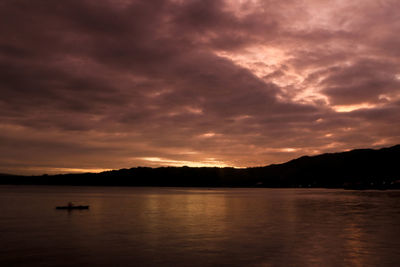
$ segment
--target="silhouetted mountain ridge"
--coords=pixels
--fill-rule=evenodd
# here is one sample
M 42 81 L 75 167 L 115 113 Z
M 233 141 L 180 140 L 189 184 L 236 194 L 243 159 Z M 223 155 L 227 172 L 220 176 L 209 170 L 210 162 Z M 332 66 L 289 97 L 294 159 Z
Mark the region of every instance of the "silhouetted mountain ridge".
M 352 188 L 362 189 L 375 188 L 381 189 L 392 188 L 400 188 L 400 144 L 392 147 L 379 149 L 358 149 L 345 152 L 323 154 L 312 156 L 305 156 L 280 164 L 274 164 L 263 167 L 253 167 L 244 169 L 207 167 L 196 168 L 190 167 L 161 167 L 157 168 L 139 167 L 109 171 L 98 173 L 28 176 L 0 176 L 0 184 L 43 184 L 66 185 L 94 185 L 117 186 L 169 186 L 238 187 L 313 187 Z
M 374 187 L 381 186 L 386 187 L 391 183 L 393 188 L 397 180 L 400 180 L 400 144 L 392 147 L 377 150 L 371 149 L 358 149 L 346 152 L 333 153 L 329 153 L 313 156 L 304 156 L 290 161 L 286 163 L 262 167 L 259 171 L 263 172 L 263 177 L 268 179 L 263 181 L 266 185 L 275 183 L 284 186 L 309 186 L 313 187 L 317 186 L 328 187 Z

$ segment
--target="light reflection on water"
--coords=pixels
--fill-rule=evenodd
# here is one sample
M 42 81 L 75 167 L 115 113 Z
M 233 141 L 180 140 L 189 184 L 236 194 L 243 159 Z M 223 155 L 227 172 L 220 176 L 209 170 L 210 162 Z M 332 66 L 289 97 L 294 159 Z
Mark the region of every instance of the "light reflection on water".
M 109 266 L 147 266 L 151 265 L 186 266 L 398 266 L 400 262 L 400 191 L 354 191 L 315 189 L 218 189 L 83 187 L 0 186 L 0 240 L 3 245 L 0 249 L 0 266 L 20 265 L 39 266 L 78 266 L 82 265 Z M 91 205 L 90 210 L 68 212 L 53 209 L 56 205 L 66 204 L 69 200 Z

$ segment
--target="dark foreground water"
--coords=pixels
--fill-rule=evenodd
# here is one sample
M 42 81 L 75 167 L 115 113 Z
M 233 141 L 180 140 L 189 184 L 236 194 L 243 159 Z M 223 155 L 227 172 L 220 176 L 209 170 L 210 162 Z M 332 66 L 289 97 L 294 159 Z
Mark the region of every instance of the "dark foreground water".
M 222 189 L 69 187 L 21 186 L 0 186 L 0 266 L 222 266 L 400 266 L 400 191 L 355 191 L 312 189 Z M 69 201 L 90 205 L 90 210 L 77 211 L 55 210 L 55 206 L 65 204 Z

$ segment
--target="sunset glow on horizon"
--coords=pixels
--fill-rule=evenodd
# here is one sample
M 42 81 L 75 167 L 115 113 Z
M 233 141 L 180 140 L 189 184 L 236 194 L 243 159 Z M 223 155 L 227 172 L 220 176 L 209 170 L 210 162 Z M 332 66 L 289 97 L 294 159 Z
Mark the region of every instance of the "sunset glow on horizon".
M 391 0 L 324 1 L 310 0 L 224 0 L 114 1 L 110 0 L 32 1 L 17 0 L 0 2 L 0 94 L 0 173 L 32 174 L 76 172 L 92 172 L 140 166 L 247 167 L 281 163 L 300 156 L 362 148 L 377 148 L 400 144 L 400 38 L 399 1 Z

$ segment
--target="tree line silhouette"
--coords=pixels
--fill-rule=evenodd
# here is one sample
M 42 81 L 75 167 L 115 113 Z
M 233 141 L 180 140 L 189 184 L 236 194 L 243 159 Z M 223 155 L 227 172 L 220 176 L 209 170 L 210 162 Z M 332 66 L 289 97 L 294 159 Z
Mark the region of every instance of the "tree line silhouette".
M 0 175 L 0 184 L 58 185 L 119 186 L 136 186 L 211 187 L 308 187 L 342 188 L 357 189 L 400 189 L 400 144 L 392 147 L 377 150 L 369 149 L 361 149 L 338 153 L 330 153 L 314 156 L 304 156 L 282 164 L 275 164 L 263 167 L 254 167 L 241 169 L 229 168 L 205 167 L 196 168 L 190 167 L 161 167 L 157 168 L 141 167 L 108 171 L 97 173 L 67 174 L 32 176 Z

